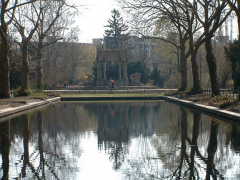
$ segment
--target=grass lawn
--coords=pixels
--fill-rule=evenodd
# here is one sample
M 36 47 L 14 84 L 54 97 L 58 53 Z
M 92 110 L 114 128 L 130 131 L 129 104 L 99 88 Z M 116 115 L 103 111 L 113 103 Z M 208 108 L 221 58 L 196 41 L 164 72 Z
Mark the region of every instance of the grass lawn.
M 51 97 L 48 96 L 44 93 L 40 91 L 32 91 L 30 95 L 29 96 L 13 97 L 9 99 L 0 99 L 0 106 L 3 105 L 5 105 L 11 103 L 25 103 L 30 100 L 45 100 Z
M 162 97 L 163 95 L 163 93 L 158 93 L 160 94 L 156 93 L 115 93 L 113 94 L 60 94 L 61 97 Z

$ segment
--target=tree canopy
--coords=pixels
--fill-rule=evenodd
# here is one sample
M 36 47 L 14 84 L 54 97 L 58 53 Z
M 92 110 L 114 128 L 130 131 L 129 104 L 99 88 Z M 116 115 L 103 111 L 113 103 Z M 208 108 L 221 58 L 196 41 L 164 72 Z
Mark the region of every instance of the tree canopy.
M 123 19 L 119 11 L 115 9 L 113 9 L 111 13 L 112 13 L 112 17 L 108 20 L 108 25 L 106 25 L 107 29 L 105 31 L 104 38 L 106 49 L 112 50 L 116 50 L 122 48 L 123 46 L 124 41 L 126 41 L 129 34 L 127 31 L 128 31 L 128 27 L 125 23 L 124 25 Z

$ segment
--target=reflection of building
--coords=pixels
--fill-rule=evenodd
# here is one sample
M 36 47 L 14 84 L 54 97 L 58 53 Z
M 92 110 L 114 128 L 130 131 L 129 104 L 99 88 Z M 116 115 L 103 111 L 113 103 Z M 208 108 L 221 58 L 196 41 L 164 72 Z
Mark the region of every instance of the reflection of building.
M 107 150 L 110 155 L 110 158 L 113 162 L 114 169 L 119 169 L 128 151 L 129 132 L 128 129 L 128 109 L 127 107 L 123 107 L 116 105 L 103 104 L 99 104 L 97 107 L 98 125 L 98 146 L 100 150 Z
M 96 115 L 98 118 L 98 147 L 101 152 L 103 150 L 108 153 L 115 169 L 119 169 L 121 165 L 124 161 L 125 157 L 129 150 L 129 141 L 130 137 L 139 137 L 140 134 L 144 137 L 151 137 L 155 131 L 152 119 L 156 119 L 155 115 L 159 107 L 157 103 L 146 103 L 143 102 L 139 103 L 100 103 L 96 105 Z

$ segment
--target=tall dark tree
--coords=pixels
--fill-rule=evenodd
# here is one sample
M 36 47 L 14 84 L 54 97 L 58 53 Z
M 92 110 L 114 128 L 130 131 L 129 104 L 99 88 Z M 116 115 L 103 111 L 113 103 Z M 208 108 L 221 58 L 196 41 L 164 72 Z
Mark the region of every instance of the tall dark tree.
M 124 25 L 123 19 L 119 11 L 115 9 L 114 8 L 111 12 L 112 14 L 112 18 L 108 20 L 108 25 L 104 26 L 108 28 L 108 29 L 105 30 L 104 40 L 106 47 L 106 49 L 113 50 L 115 50 L 123 48 L 124 42 L 125 41 L 127 40 L 129 33 L 126 31 L 128 31 L 128 27 L 125 23 Z
M 62 39 L 62 37 L 56 36 L 52 35 L 58 33 L 56 32 L 67 28 L 65 24 L 64 25 L 58 22 L 60 21 L 64 21 L 60 19 L 63 15 L 70 16 L 69 10 L 75 7 L 71 6 L 66 3 L 66 0 L 50 0 L 46 1 L 44 0 L 39 0 L 34 6 L 35 13 L 40 15 L 39 16 L 39 25 L 36 31 L 37 35 L 33 38 L 35 42 L 36 43 L 32 43 L 32 45 L 37 52 L 37 62 L 36 75 L 37 89 L 42 89 L 43 87 L 43 49 L 48 46 Z M 59 25 L 60 26 L 54 28 L 55 24 Z
M 165 79 L 163 75 L 162 76 L 161 71 L 155 68 L 152 72 L 150 76 L 151 79 L 154 80 L 153 85 L 155 85 L 159 87 L 163 88 Z
M 26 93 L 26 91 L 29 87 L 29 73 L 30 71 L 28 53 L 28 48 L 31 40 L 39 25 L 39 17 L 40 13 L 35 15 L 34 17 L 33 7 L 29 6 L 26 8 L 27 7 L 22 8 L 18 8 L 18 16 L 14 18 L 14 25 L 19 33 L 19 34 L 21 37 L 21 41 L 19 44 L 22 51 L 22 58 L 21 77 L 21 84 L 20 95 L 28 95 L 28 93 Z M 30 19 L 30 21 L 26 22 L 25 18 L 26 20 Z M 36 21 L 33 20 L 36 19 Z
M 10 98 L 10 86 L 9 75 L 10 71 L 9 60 L 9 48 L 10 50 L 9 39 L 8 28 L 9 26 L 12 22 L 15 15 L 16 9 L 17 8 L 24 5 L 37 1 L 38 0 L 31 0 L 21 3 L 20 4 L 18 0 L 11 1 L 7 0 L 1 0 L 0 11 L 0 98 Z
M 230 43 L 229 48 L 225 48 L 226 58 L 231 62 L 232 74 L 232 78 L 234 82 L 234 90 L 240 90 L 240 48 L 240 44 L 238 40 L 233 41 L 235 42 Z
M 235 56 L 234 58 L 233 54 L 237 53 L 236 54 L 240 52 L 240 0 L 227 0 L 227 2 L 234 12 L 237 17 L 238 25 L 238 50 L 236 46 L 237 44 L 237 42 L 233 42 L 231 46 L 230 44 L 229 51 L 227 52 L 231 53 L 232 57 L 230 58 L 232 65 L 232 70 L 234 82 L 234 89 L 236 90 L 240 90 L 240 60 L 239 56 Z M 240 96 L 240 91 L 239 93 L 239 98 Z M 234 52 L 231 51 L 234 49 Z M 229 56 L 227 55 L 228 57 L 226 58 L 229 58 Z M 235 65 L 239 64 L 236 66 Z M 236 68 L 237 67 L 238 67 L 238 69 Z M 238 62 L 237 61 L 238 58 Z M 237 72 L 238 70 L 238 74 Z
M 205 44 L 206 55 L 206 59 L 208 66 L 210 78 L 212 93 L 212 95 L 219 95 L 220 93 L 220 88 L 218 83 L 217 70 L 216 58 L 214 55 L 213 51 L 212 38 L 217 30 L 225 21 L 231 12 L 231 9 L 228 8 L 228 5 L 226 1 L 218 0 L 205 0 L 207 1 L 196 0 L 196 2 L 198 6 L 193 6 L 192 1 L 186 0 L 188 1 L 183 1 L 186 3 L 190 6 L 195 14 L 196 18 L 198 19 L 199 23 L 201 23 L 204 28 L 203 27 L 204 36 L 203 40 Z
M 237 17 L 238 25 L 238 34 L 240 35 L 240 0 L 226 0 L 229 5 L 232 9 Z M 240 37 L 239 35 L 238 37 L 239 45 L 240 43 Z
M 180 66 L 181 82 L 180 91 L 184 91 L 187 87 L 187 60 L 190 55 L 192 55 L 191 59 L 193 64 L 194 85 L 193 89 L 197 90 L 200 89 L 199 71 L 197 65 L 195 56 L 188 51 L 187 44 L 191 35 L 193 40 L 193 36 L 199 29 L 195 19 L 194 15 L 187 4 L 178 0 L 171 0 L 167 1 L 161 0 L 155 2 L 142 0 L 131 0 L 133 1 L 124 0 L 124 5 L 129 11 L 133 11 L 133 18 L 139 23 L 141 28 L 137 27 L 137 33 L 146 34 L 141 32 L 144 29 L 151 29 L 152 26 L 155 32 L 148 34 L 148 38 L 154 39 L 158 39 L 164 41 L 173 45 L 180 51 Z M 163 33 L 162 28 L 170 34 L 176 36 L 174 39 Z M 191 45 L 193 50 L 194 45 L 192 41 Z

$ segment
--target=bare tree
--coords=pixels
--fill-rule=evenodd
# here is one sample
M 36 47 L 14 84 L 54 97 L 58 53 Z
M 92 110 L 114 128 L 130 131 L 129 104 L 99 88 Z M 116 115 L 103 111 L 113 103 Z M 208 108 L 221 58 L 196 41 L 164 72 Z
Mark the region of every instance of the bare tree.
M 188 4 L 181 1 L 174 0 L 166 1 L 162 1 L 146 2 L 142 0 L 133 0 L 132 3 L 125 2 L 126 7 L 135 10 L 134 19 L 136 16 L 144 22 L 143 28 L 151 28 L 156 29 L 151 36 L 146 37 L 151 38 L 158 39 L 162 40 L 173 45 L 180 50 L 180 65 L 181 81 L 181 85 L 180 90 L 185 90 L 187 86 L 187 58 L 191 55 L 192 68 L 193 80 L 193 90 L 198 91 L 201 89 L 199 73 L 199 69 L 196 58 L 197 51 L 203 42 L 198 42 L 203 38 L 200 36 L 196 46 L 194 37 L 201 27 L 197 21 L 194 14 Z M 178 41 L 169 39 L 169 34 L 178 35 Z M 196 2 L 195 0 L 193 6 L 196 6 Z M 187 44 L 189 41 L 189 48 L 187 48 Z M 168 33 L 166 36 L 166 31 Z
M 226 0 L 229 5 L 235 13 L 236 17 L 237 15 L 238 25 L 238 36 L 239 34 L 238 39 L 239 43 L 240 41 L 240 0 Z
M 231 9 L 229 9 L 228 10 L 226 1 L 218 0 L 208 0 L 204 1 L 198 0 L 195 2 L 199 5 L 194 7 L 192 1 L 183 1 L 188 3 L 188 4 L 192 9 L 195 14 L 198 21 L 202 24 L 204 31 L 204 37 L 202 41 L 204 41 L 205 45 L 206 53 L 206 60 L 208 65 L 211 84 L 212 91 L 212 95 L 218 95 L 220 94 L 220 90 L 218 82 L 217 71 L 216 59 L 213 53 L 212 40 L 212 38 L 217 30 L 223 23 L 231 12 Z
M 28 95 L 24 91 L 28 89 L 29 81 L 29 71 L 30 71 L 28 55 L 28 48 L 31 40 L 39 25 L 39 17 L 40 13 L 38 14 L 34 14 L 34 12 L 33 5 L 31 5 L 26 8 L 18 8 L 18 13 L 17 13 L 15 18 L 14 19 L 14 25 L 19 33 L 21 37 L 21 43 L 19 43 L 20 47 L 22 51 L 22 59 L 21 78 L 21 87 L 20 94 L 24 95 Z M 36 16 L 36 21 L 34 20 L 35 18 Z
M 134 0 L 131 1 L 124 1 L 123 7 L 127 9 L 130 14 L 131 14 L 135 20 L 139 20 L 139 24 L 143 25 L 138 29 L 144 29 L 148 28 L 150 29 L 154 29 L 158 28 L 158 25 L 162 23 L 167 21 L 166 26 L 167 24 L 168 28 L 170 23 L 170 29 L 171 33 L 175 33 L 178 34 L 179 41 L 178 39 L 179 44 L 167 39 L 167 36 L 157 36 L 157 34 L 151 33 L 156 36 L 151 36 L 146 37 L 145 35 L 138 31 L 142 35 L 147 38 L 152 38 L 162 40 L 171 44 L 180 49 L 180 65 L 181 81 L 181 85 L 180 90 L 185 90 L 187 87 L 187 63 L 186 48 L 186 44 L 189 35 L 182 25 L 182 20 L 178 10 L 179 10 L 177 6 L 178 2 L 173 3 L 173 1 L 156 1 Z
M 74 7 L 72 6 L 67 5 L 65 0 L 59 1 L 55 0 L 43 1 L 45 0 L 40 0 L 37 5 L 34 6 L 36 14 L 40 14 L 39 26 L 37 30 L 37 36 L 35 40 L 35 43 L 32 43 L 33 47 L 37 50 L 37 89 L 42 89 L 43 68 L 43 61 L 42 63 L 43 57 L 43 48 L 52 44 L 62 39 L 62 37 L 54 37 L 47 42 L 44 40 L 51 35 L 52 31 L 51 31 L 54 25 L 58 21 L 61 16 L 69 11 L 69 10 Z M 68 28 L 66 27 L 61 26 L 54 30 L 57 31 L 63 28 Z
M 22 3 L 21 2 L 20 4 L 18 0 L 11 1 L 7 0 L 1 0 L 0 13 L 1 20 L 0 29 L 0 38 L 1 42 L 0 53 L 0 98 L 10 98 L 10 93 L 9 74 L 10 70 L 9 61 L 9 41 L 8 28 L 9 26 L 12 22 L 14 18 L 16 9 L 21 6 L 38 1 L 36 0 L 29 0 Z
M 236 17 L 237 15 L 238 27 L 238 43 L 240 47 L 240 0 L 226 0 L 229 5 L 235 13 Z M 240 75 L 240 59 L 238 62 L 238 72 Z M 236 79 L 235 81 L 234 79 L 235 83 L 234 81 L 235 90 L 237 85 L 237 83 Z M 240 95 L 239 96 L 240 98 Z

